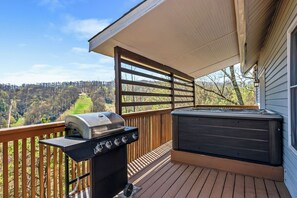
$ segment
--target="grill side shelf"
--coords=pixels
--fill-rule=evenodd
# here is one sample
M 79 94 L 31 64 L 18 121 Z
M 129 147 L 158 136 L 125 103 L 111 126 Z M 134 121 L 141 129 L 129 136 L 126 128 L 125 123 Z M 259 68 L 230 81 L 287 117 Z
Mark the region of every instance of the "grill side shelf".
M 71 150 L 81 147 L 81 145 L 89 141 L 89 140 L 82 139 L 80 138 L 62 137 L 57 137 L 59 138 L 46 139 L 40 140 L 39 143 L 43 144 L 60 148 L 65 152 Z

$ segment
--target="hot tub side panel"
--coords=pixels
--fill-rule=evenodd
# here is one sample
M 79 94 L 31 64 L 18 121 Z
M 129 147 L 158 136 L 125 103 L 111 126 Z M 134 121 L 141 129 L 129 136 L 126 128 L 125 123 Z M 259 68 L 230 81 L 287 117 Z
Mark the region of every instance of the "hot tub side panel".
M 282 122 L 274 120 L 270 120 L 272 121 L 269 121 L 269 153 L 270 163 L 273 164 L 282 165 L 283 159 L 283 143 L 282 138 L 283 140 L 282 127 Z
M 178 120 L 179 116 L 173 115 L 172 116 L 172 147 L 174 150 L 178 150 L 179 148 L 179 135 L 178 130 L 179 132 L 179 127 Z
M 277 129 L 278 127 L 277 121 L 260 120 L 236 119 L 192 116 L 174 116 L 173 125 L 173 149 L 199 153 L 208 154 L 233 158 L 276 165 L 281 165 L 281 152 L 276 148 L 281 140 L 278 136 L 275 136 L 275 130 L 271 133 L 271 129 Z M 275 152 L 272 155 L 271 152 Z

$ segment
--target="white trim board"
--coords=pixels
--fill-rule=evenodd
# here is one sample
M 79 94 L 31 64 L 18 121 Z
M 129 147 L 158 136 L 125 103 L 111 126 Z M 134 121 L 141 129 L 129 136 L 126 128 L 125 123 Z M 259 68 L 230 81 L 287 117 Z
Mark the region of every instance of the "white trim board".
M 290 88 L 291 90 L 290 80 L 291 70 L 290 72 L 291 60 L 291 35 L 297 26 L 297 17 L 295 17 L 295 18 L 289 27 L 287 31 L 287 78 L 288 102 L 288 145 L 291 151 L 296 155 L 297 155 L 297 150 L 292 146 L 291 131 L 291 99 Z

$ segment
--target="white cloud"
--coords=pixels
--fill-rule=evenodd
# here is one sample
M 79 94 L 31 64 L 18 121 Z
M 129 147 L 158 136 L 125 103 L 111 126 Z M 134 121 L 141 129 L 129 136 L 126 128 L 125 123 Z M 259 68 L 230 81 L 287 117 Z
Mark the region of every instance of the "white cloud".
M 114 80 L 114 72 L 113 67 L 109 67 L 105 65 L 87 64 L 82 64 L 76 63 L 78 64 L 71 64 L 66 66 L 62 66 L 42 64 L 37 64 L 33 65 L 27 70 L 20 71 L 16 72 L 6 73 L 0 73 L 0 83 L 8 83 L 13 84 L 20 85 L 24 83 L 28 84 L 32 84 L 46 82 L 54 82 L 77 81 L 81 81 L 79 80 L 88 81 L 94 80 L 103 81 L 109 81 Z
M 71 52 L 78 53 L 88 53 L 88 49 L 84 48 L 77 47 L 73 47 L 71 50 Z
M 74 34 L 77 38 L 82 39 L 89 39 L 97 33 L 102 30 L 110 24 L 110 20 L 106 19 L 99 20 L 97 19 L 76 19 L 72 17 L 67 17 L 67 22 L 65 26 L 62 29 L 63 32 Z

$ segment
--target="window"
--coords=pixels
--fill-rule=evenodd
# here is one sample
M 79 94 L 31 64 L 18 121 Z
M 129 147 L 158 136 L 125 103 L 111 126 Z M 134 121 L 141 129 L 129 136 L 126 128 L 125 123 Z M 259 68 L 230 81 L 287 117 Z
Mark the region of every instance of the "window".
M 289 127 L 289 143 L 290 147 L 294 150 L 295 153 L 297 153 L 297 20 L 296 18 L 291 26 L 288 31 L 288 85 L 288 94 L 289 106 L 288 104 L 289 112 L 289 117 L 288 115 L 289 123 L 288 121 Z

